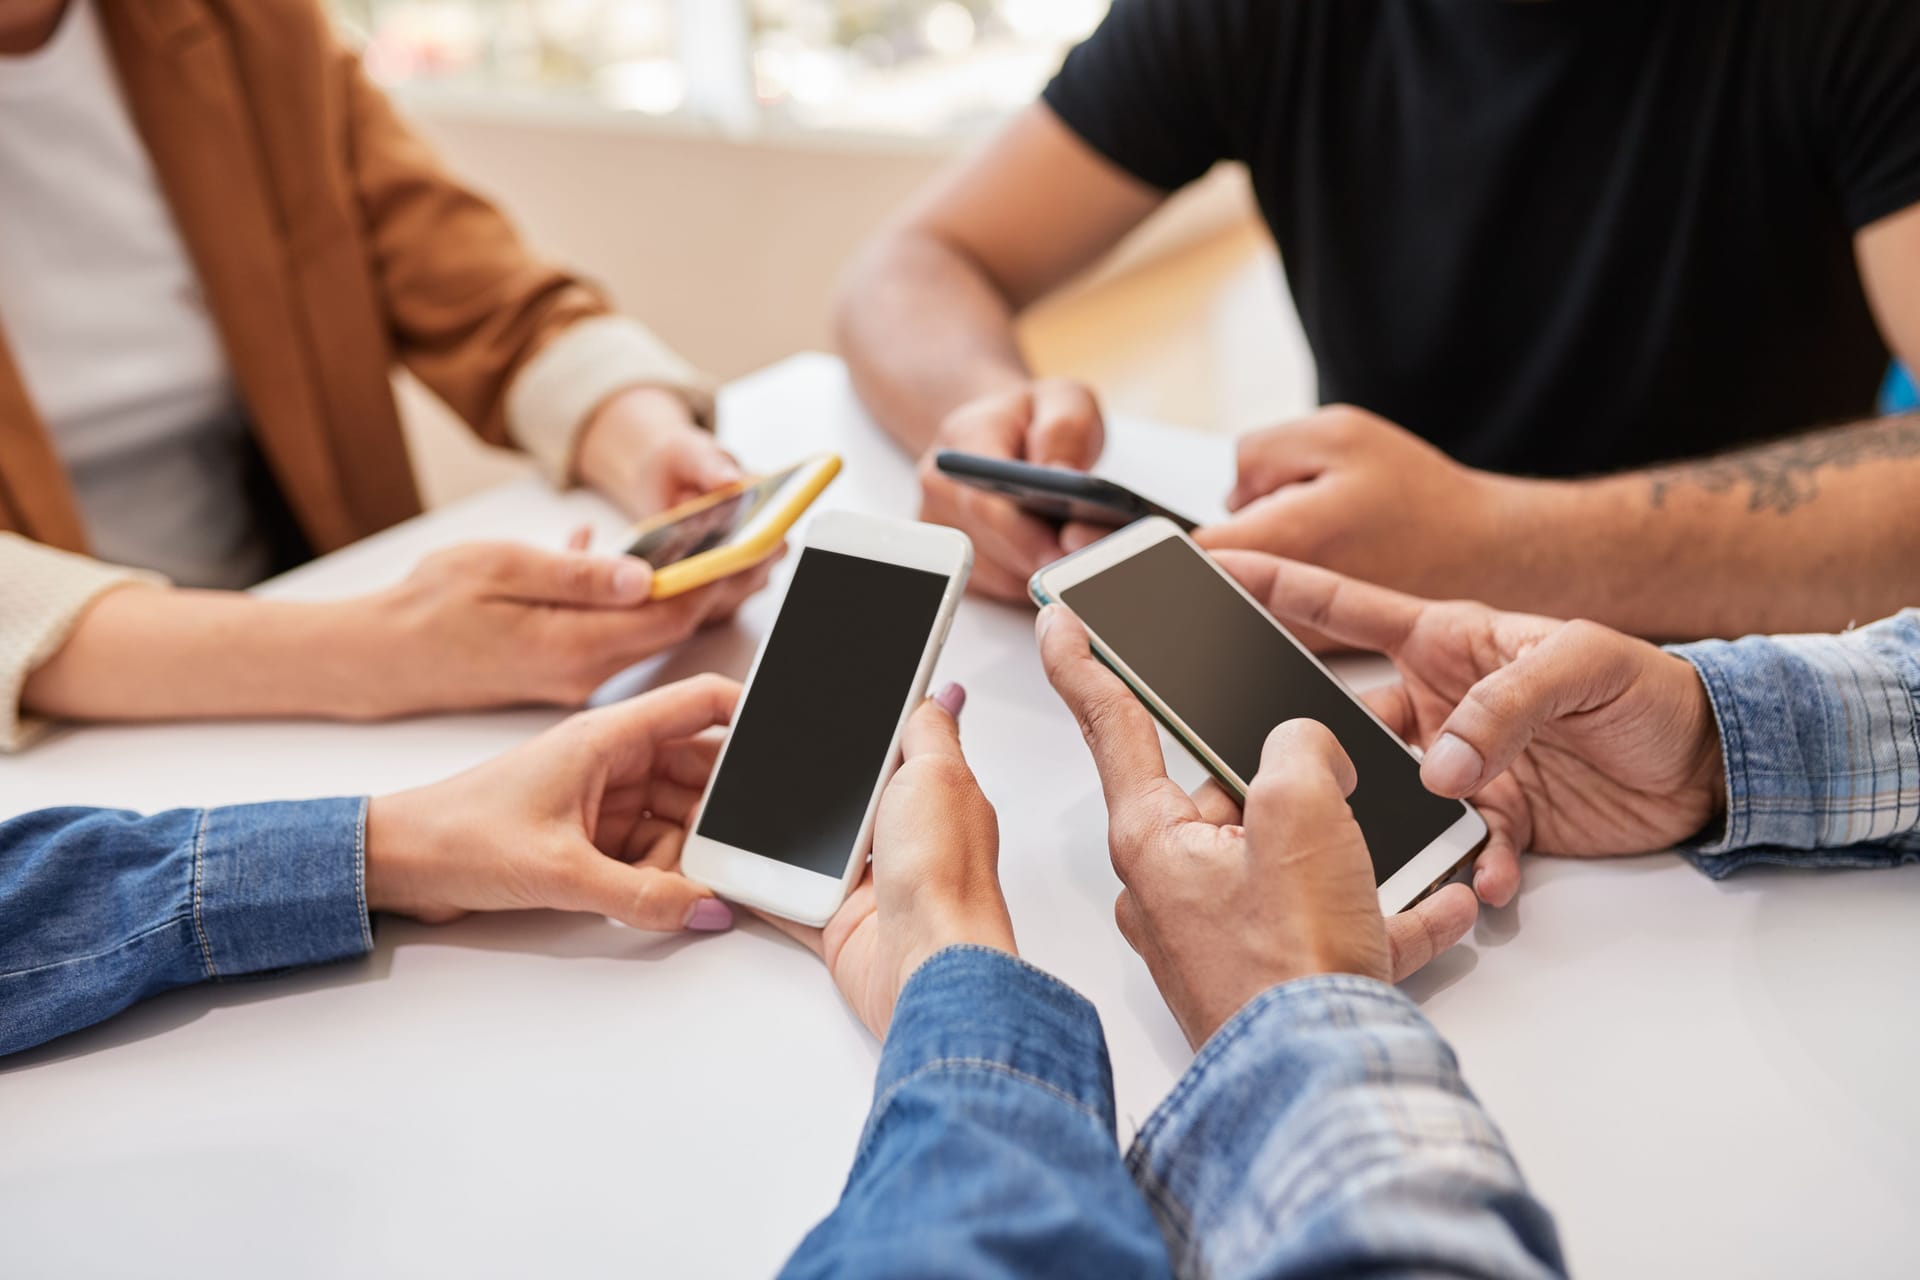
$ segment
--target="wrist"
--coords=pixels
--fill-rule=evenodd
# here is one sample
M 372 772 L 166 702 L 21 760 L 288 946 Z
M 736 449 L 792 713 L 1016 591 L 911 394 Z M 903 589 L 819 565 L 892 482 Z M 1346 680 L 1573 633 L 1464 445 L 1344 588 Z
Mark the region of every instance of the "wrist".
M 361 722 L 379 720 L 436 709 L 426 697 L 415 655 L 421 643 L 408 600 L 408 584 L 403 583 L 369 595 L 313 606 L 320 613 L 306 641 L 311 676 L 316 677 L 314 716 Z
M 1002 952 L 1015 957 L 1019 954 L 1010 919 L 1003 905 L 993 907 L 938 909 L 921 913 L 924 918 L 915 922 L 910 933 L 911 940 L 903 955 L 898 974 L 899 984 L 903 987 L 916 971 L 936 954 L 956 946 L 969 946 Z
M 641 386 L 624 389 L 603 402 L 587 419 L 576 438 L 569 479 L 613 495 L 627 492 L 641 480 L 651 466 L 650 457 L 663 441 L 682 431 L 701 431 L 690 402 L 677 392 L 658 386 Z
M 1693 664 L 1676 654 L 1669 653 L 1662 656 L 1678 668 L 1677 682 L 1692 709 L 1692 717 L 1697 725 L 1691 761 L 1684 775 L 1687 789 L 1707 814 L 1700 831 L 1723 831 L 1729 814 L 1730 788 L 1720 723 L 1704 677 Z
M 441 901 L 435 872 L 436 852 L 445 842 L 430 787 L 373 798 L 367 807 L 364 859 L 365 890 L 368 912 L 398 914 L 433 922 L 443 922 L 461 914 Z

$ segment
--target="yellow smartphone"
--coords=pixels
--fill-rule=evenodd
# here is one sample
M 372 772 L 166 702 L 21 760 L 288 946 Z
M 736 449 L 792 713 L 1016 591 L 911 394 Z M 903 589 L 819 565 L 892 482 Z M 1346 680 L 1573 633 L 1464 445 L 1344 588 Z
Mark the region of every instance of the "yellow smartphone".
M 646 560 L 655 570 L 652 599 L 675 596 L 745 569 L 772 553 L 798 518 L 838 474 L 842 464 L 837 454 L 821 454 L 777 472 L 752 478 L 699 497 L 634 526 L 625 553 Z

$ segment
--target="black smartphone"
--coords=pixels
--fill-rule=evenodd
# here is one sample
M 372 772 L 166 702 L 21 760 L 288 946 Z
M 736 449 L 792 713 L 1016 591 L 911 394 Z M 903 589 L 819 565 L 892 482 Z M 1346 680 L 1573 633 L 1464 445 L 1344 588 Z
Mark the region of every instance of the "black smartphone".
M 1114 482 L 1077 471 L 943 449 L 935 455 L 935 466 L 944 474 L 960 482 L 1012 498 L 1024 511 L 1058 523 L 1075 521 L 1117 528 L 1152 515 L 1167 519 L 1185 532 L 1192 532 L 1199 524 Z

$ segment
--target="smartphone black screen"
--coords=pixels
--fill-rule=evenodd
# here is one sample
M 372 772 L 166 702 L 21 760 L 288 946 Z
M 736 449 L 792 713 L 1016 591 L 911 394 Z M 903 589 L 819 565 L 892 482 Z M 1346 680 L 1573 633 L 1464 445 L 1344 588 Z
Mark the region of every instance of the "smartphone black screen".
M 1178 538 L 1169 538 L 1062 594 L 1064 603 L 1243 780 L 1255 776 L 1267 734 L 1280 723 L 1297 718 L 1317 719 L 1334 733 L 1354 763 L 1359 783 L 1350 801 L 1373 858 L 1377 883 L 1383 883 L 1462 817 L 1461 804 L 1430 794 L 1420 783 L 1416 760 L 1276 628 L 1273 620 L 1238 593 L 1203 555 Z
M 738 493 L 694 511 L 671 523 L 642 533 L 628 549 L 626 553 L 645 560 L 657 570 L 724 545 L 754 520 L 807 463 L 761 478 Z
M 698 828 L 701 836 L 838 879 L 843 874 L 935 622 L 948 579 L 940 574 L 809 547 L 803 552 L 735 726 Z

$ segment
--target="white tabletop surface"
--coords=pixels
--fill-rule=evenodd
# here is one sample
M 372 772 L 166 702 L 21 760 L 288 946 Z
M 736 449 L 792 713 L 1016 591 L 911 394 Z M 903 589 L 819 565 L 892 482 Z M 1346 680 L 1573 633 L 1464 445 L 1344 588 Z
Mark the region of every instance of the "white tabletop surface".
M 0 1066 L 0 1272 L 10 1276 L 762 1275 L 835 1203 L 867 1106 L 876 1050 L 812 957 L 759 924 L 710 939 L 661 939 L 597 920 L 528 913 L 434 928 L 385 921 L 373 958 L 284 979 L 180 991 Z M 1666 856 L 1597 865 L 1531 860 L 1518 905 L 1484 917 L 1475 937 L 1407 985 L 1450 1041 L 1559 1223 L 1576 1270 L 1592 1276 L 1909 1275 L 1920 1250 L 1920 1080 L 1920 873 L 1757 874 L 1718 886 Z M 1093 999 L 1110 1036 L 1124 1133 L 1144 1119 L 1190 1057 L 1142 967 L 1113 929 L 1103 807 L 1077 729 L 1043 682 L 1026 610 L 968 601 L 937 673 L 971 689 L 963 739 L 1002 822 L 1004 882 L 1025 954 Z M 499 752 L 558 718 L 532 711 L 433 718 L 371 728 L 294 722 L 71 730 L 0 766 L 0 816 L 58 803 L 160 808 L 385 791 L 428 781 Z M 848 466 L 821 504 L 910 515 L 917 503 L 909 466 L 859 410 L 837 361 L 811 355 L 743 380 L 723 397 L 726 440 L 749 465 L 765 467 L 833 447 Z M 557 544 L 583 518 L 612 540 L 620 524 L 603 504 L 525 483 L 499 489 L 390 531 L 273 584 L 288 599 L 353 594 L 399 578 L 426 550 L 477 537 Z M 1198 517 L 1214 512 L 1231 476 L 1226 440 L 1122 422 L 1104 471 Z M 776 606 L 778 586 L 726 628 L 622 682 L 628 689 L 710 667 L 742 674 Z

